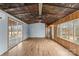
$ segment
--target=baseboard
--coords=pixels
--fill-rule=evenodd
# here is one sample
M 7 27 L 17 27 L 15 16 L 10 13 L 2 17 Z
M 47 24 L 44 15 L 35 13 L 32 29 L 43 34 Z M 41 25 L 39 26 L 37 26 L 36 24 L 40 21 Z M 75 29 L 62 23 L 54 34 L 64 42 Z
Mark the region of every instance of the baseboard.
M 30 37 L 27 39 L 45 39 L 47 37 Z

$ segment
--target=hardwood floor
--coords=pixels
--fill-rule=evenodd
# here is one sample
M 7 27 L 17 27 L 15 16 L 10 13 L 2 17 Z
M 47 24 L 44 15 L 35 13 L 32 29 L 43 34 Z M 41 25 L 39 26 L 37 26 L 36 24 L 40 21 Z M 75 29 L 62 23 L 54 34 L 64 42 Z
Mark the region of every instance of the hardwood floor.
M 74 56 L 74 54 L 69 51 L 57 43 L 49 39 L 29 39 L 25 41 L 23 41 L 23 42 L 19 44 L 15 47 L 3 54 L 3 56 Z

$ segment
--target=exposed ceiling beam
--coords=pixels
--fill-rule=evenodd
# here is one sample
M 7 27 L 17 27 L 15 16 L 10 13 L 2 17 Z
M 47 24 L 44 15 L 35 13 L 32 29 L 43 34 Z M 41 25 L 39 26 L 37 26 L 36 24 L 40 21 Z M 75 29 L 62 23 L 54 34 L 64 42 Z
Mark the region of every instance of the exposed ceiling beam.
M 43 15 L 42 14 L 42 10 L 43 4 L 41 3 L 39 3 L 39 16 Z

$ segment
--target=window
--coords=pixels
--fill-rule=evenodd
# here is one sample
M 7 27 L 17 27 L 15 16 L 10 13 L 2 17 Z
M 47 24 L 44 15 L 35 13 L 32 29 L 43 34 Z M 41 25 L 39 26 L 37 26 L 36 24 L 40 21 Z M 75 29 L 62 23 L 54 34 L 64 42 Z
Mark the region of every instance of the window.
M 57 29 L 57 36 L 61 38 L 65 39 L 74 43 L 75 43 L 79 44 L 79 19 L 75 19 L 77 20 L 69 21 L 64 23 L 58 24 Z
M 13 47 L 14 46 L 20 42 L 22 41 L 22 24 L 20 22 L 13 20 L 15 19 L 10 18 L 8 19 L 8 23 L 9 35 L 9 48 Z
M 67 27 L 68 23 L 64 23 L 59 25 L 58 24 L 57 32 L 58 30 L 57 34 L 58 33 L 57 35 L 61 37 L 61 38 L 68 39 L 68 25 Z
M 73 29 L 74 31 L 73 22 L 74 21 L 70 21 L 70 23 L 69 21 L 67 27 L 68 25 L 68 35 L 70 40 L 73 41 L 74 35 L 73 37 L 74 34 Z
M 18 37 L 17 35 L 19 41 L 22 41 L 22 25 L 19 21 L 17 27 L 18 32 L 17 33 Z
M 16 28 L 17 23 L 14 21 L 12 20 L 14 19 L 9 18 L 8 22 L 9 26 L 9 48 L 10 48 L 16 45 L 17 33 L 17 26 Z
M 74 37 L 75 43 L 78 43 L 79 45 L 79 18 L 78 20 L 74 20 Z
M 61 30 L 61 37 L 65 38 L 63 39 L 68 39 L 68 26 L 67 25 L 69 24 L 65 23 L 63 25 L 62 23 Z

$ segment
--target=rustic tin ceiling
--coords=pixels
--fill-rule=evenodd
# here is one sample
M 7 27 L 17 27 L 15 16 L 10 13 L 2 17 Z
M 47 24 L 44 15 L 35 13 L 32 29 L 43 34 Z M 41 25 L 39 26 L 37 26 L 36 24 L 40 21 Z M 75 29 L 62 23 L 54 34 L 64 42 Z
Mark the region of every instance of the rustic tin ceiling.
M 18 18 L 27 23 L 43 22 L 47 24 L 50 24 L 56 21 L 57 20 L 58 20 L 68 15 L 69 14 L 70 14 L 75 11 L 79 9 L 79 4 L 77 3 L 43 3 L 42 6 L 42 12 L 41 10 L 42 14 L 40 18 L 39 15 L 39 4 L 37 3 L 6 3 L 8 4 L 3 3 L 1 5 L 0 3 L 0 8 L 12 15 Z

